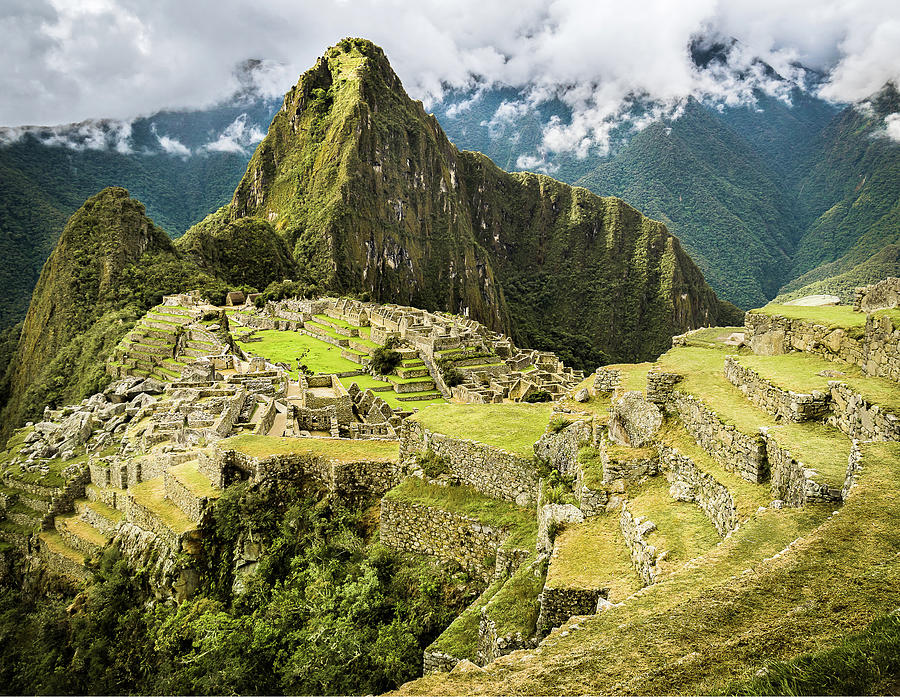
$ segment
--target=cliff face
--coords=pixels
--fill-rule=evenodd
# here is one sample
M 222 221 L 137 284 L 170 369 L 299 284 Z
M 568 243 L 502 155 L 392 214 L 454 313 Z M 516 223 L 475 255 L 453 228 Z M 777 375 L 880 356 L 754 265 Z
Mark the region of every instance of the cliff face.
M 160 301 L 163 294 L 197 287 L 225 290 L 223 286 L 179 255 L 168 236 L 146 216 L 144 206 L 121 188 L 107 188 L 89 199 L 69 219 L 52 254 L 41 271 L 15 352 L 0 383 L 0 398 L 4 402 L 0 427 L 0 436 L 8 434 L 11 428 L 39 414 L 45 405 L 75 401 L 98 390 L 107 381 L 102 364 L 108 354 L 142 312 Z
M 285 238 L 308 281 L 334 291 L 367 291 L 376 299 L 466 313 L 491 327 L 507 331 L 524 344 L 555 349 L 576 365 L 648 357 L 665 349 L 671 335 L 702 324 L 736 320 L 737 313 L 720 303 L 678 243 L 659 222 L 650 221 L 618 199 L 602 198 L 543 176 L 505 173 L 480 154 L 457 151 L 433 117 L 408 97 L 381 50 L 365 40 L 346 39 L 326 53 L 288 94 L 233 197 L 230 218 L 250 216 L 269 220 Z

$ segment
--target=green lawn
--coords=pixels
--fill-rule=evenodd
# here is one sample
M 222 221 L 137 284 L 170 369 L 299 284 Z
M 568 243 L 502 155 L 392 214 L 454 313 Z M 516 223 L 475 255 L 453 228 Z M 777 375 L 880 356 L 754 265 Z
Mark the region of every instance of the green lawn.
M 714 526 L 698 506 L 692 503 L 674 500 L 670 495 L 668 483 L 664 477 L 658 476 L 649 479 L 633 493 L 628 491 L 628 507 L 633 515 L 639 515 L 649 519 L 657 526 L 657 530 L 648 534 L 647 540 L 659 550 L 668 552 L 666 563 L 679 564 L 704 554 L 721 541 Z
M 761 308 L 752 310 L 750 312 L 774 316 L 780 316 L 792 319 L 798 319 L 829 327 L 849 329 L 859 327 L 864 327 L 866 322 L 866 314 L 853 311 L 852 306 L 844 305 L 816 307 L 770 304 Z
M 739 390 L 724 378 L 723 366 L 726 353 L 722 350 L 688 346 L 673 348 L 657 360 L 661 369 L 685 375 L 684 379 L 676 385 L 676 389 L 689 393 L 697 397 L 717 414 L 721 421 L 733 425 L 744 434 L 755 435 L 760 427 L 767 427 L 776 441 L 790 450 L 794 457 L 823 475 L 823 482 L 838 487 L 843 481 L 852 442 L 835 428 L 812 422 L 778 425 L 773 417 L 752 405 Z
M 537 523 L 534 510 L 520 507 L 512 503 L 489 497 L 468 486 L 442 486 L 430 484 L 416 477 L 409 477 L 388 492 L 384 498 L 410 504 L 418 504 L 474 518 L 485 525 L 497 528 L 504 528 L 510 531 L 510 536 L 503 545 L 508 548 L 532 549 L 536 543 Z
M 689 345 L 696 345 L 712 347 L 720 346 L 724 346 L 723 340 L 733 333 L 737 332 L 742 333 L 746 331 L 746 327 L 742 326 L 735 326 L 733 327 L 710 327 L 699 330 L 691 334 L 687 341 Z
M 895 413 L 900 413 L 900 386 L 886 378 L 866 377 L 860 368 L 849 364 L 837 363 L 806 353 L 795 352 L 781 355 L 769 356 L 748 355 L 739 357 L 739 362 L 773 384 L 788 390 L 803 393 L 808 393 L 814 390 L 827 391 L 829 380 L 837 380 L 846 383 L 851 389 L 860 394 L 869 401 Z M 835 377 L 828 377 L 817 374 L 825 371 L 845 373 Z
M 647 362 L 635 364 L 614 364 L 603 366 L 604 369 L 619 370 L 621 374 L 620 390 L 625 391 L 646 391 L 646 375 L 653 366 L 653 363 Z
M 341 348 L 299 332 L 271 330 L 263 330 L 256 333 L 263 341 L 241 344 L 245 351 L 265 358 L 272 362 L 283 362 L 291 367 L 291 375 L 296 379 L 296 359 L 308 348 L 308 353 L 301 359 L 314 373 L 333 373 L 359 370 L 359 365 L 342 357 Z
M 260 458 L 277 454 L 308 454 L 321 456 L 329 459 L 346 462 L 376 461 L 381 462 L 395 462 L 399 456 L 399 443 L 395 441 L 335 439 L 327 438 L 282 438 L 270 436 L 243 434 L 220 441 L 220 446 L 224 449 L 233 449 L 250 456 Z
M 546 587 L 554 588 L 590 589 L 609 588 L 608 599 L 612 602 L 620 602 L 641 588 L 642 584 L 632 565 L 630 555 L 619 527 L 619 514 L 592 517 L 579 524 L 567 526 L 557 535 L 556 544 L 557 550 L 550 564 Z
M 533 454 L 533 445 L 544 433 L 553 409 L 551 404 L 522 404 L 471 404 L 461 405 L 453 404 L 429 406 L 411 417 L 421 423 L 430 431 L 461 439 L 472 440 L 503 449 L 520 456 L 530 458 Z

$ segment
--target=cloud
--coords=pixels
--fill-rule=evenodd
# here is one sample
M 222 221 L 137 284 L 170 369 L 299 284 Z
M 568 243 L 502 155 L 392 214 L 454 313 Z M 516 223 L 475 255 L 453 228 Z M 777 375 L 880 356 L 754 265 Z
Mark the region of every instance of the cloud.
M 124 155 L 133 152 L 131 140 L 132 130 L 132 121 L 99 120 L 67 125 L 46 127 L 24 126 L 0 128 L 0 144 L 7 145 L 15 143 L 27 136 L 35 138 L 45 145 L 65 147 L 78 151 L 89 150 L 114 150 Z
M 248 123 L 249 116 L 245 113 L 238 116 L 222 133 L 217 139 L 203 146 L 203 150 L 215 152 L 228 152 L 237 153 L 246 152 L 248 148 L 260 142 L 266 136 L 258 127 Z
M 156 138 L 161 149 L 168 154 L 184 158 L 188 157 L 192 154 L 192 150 L 175 138 L 165 135 L 158 134 L 155 124 L 151 126 L 151 131 Z
M 885 135 L 893 141 L 900 143 L 900 113 L 892 113 L 885 117 Z
M 330 46 L 344 36 L 365 36 L 383 46 L 410 95 L 432 104 L 448 89 L 506 85 L 528 89 L 527 103 L 557 97 L 573 110 L 573 122 L 550 124 L 544 146 L 579 153 L 603 146 L 611 128 L 629 109 L 634 96 L 648 98 L 662 114 L 675 113 L 689 95 L 721 104 L 748 103 L 755 88 L 789 100 L 788 85 L 809 80 L 798 63 L 824 72 L 823 97 L 846 103 L 866 97 L 889 79 L 900 80 L 900 4 L 893 0 L 586 0 L 518 0 L 513 13 L 507 0 L 322 0 L 318 2 L 225 0 L 5 0 L 0 9 L 0 35 L 8 68 L 0 74 L 0 124 L 65 123 L 100 117 L 127 120 L 163 109 L 190 109 L 208 106 L 247 88 L 246 79 L 259 94 L 280 95 Z M 695 70 L 688 47 L 695 36 L 738 38 L 727 63 Z M 267 59 L 249 78 L 233 69 L 249 58 Z M 247 147 L 247 141 L 227 135 L 217 148 Z M 785 82 L 766 72 L 757 57 L 774 67 Z

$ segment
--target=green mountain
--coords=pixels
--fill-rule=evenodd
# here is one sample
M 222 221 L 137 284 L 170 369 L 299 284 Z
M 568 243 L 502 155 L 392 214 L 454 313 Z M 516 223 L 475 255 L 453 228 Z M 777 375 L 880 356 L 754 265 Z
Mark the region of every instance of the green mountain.
M 407 96 L 381 50 L 365 40 L 345 40 L 330 50 L 291 90 L 254 155 L 230 205 L 230 221 L 248 217 L 271 221 L 290 247 L 307 283 L 335 292 L 365 292 L 378 299 L 467 314 L 493 328 L 509 330 L 517 341 L 540 348 L 567 347 L 564 357 L 577 366 L 592 366 L 607 360 L 643 359 L 662 351 L 673 333 L 737 315 L 718 301 L 695 266 L 662 224 L 647 219 L 621 200 L 601 197 L 541 175 L 503 172 L 482 154 L 457 151 L 433 117 Z
M 0 390 L 5 405 L 1 420 L 5 435 L 14 424 L 39 415 L 45 406 L 73 402 L 100 389 L 108 379 L 104 372 L 103 360 L 144 311 L 161 301 L 161 295 L 198 287 L 221 298 L 226 287 L 178 252 L 167 235 L 146 216 L 144 206 L 120 188 L 109 188 L 88 199 L 68 221 L 55 248 L 41 271 L 14 353 L 7 367 Z

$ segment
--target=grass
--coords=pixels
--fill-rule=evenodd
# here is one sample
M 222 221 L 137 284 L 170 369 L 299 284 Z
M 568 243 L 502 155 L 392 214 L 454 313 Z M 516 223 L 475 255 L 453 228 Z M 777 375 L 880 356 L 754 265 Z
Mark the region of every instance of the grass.
M 838 429 L 812 422 L 778 425 L 774 418 L 753 406 L 738 389 L 725 379 L 723 371 L 725 352 L 701 347 L 675 347 L 659 358 L 658 363 L 663 370 L 680 373 L 686 377 L 675 388 L 692 394 L 714 411 L 722 422 L 733 425 L 740 431 L 748 435 L 755 435 L 760 427 L 767 427 L 775 440 L 789 449 L 795 458 L 807 466 L 820 472 L 830 485 L 841 486 L 846 468 L 851 442 Z
M 583 473 L 583 483 L 587 488 L 596 490 L 604 488 L 603 477 L 603 465 L 600 451 L 596 448 L 592 446 L 585 446 L 579 449 L 577 457 L 578 461 L 581 465 Z
M 739 518 L 743 520 L 750 517 L 761 506 L 767 506 L 771 498 L 768 484 L 761 485 L 755 484 L 726 469 L 697 444 L 680 423 L 669 418 L 657 436 L 657 440 L 673 448 L 682 455 L 691 459 L 695 465 L 728 489 L 735 503 Z
M 79 565 L 83 565 L 85 560 L 84 554 L 68 546 L 58 532 L 52 530 L 39 533 L 39 537 L 43 540 L 51 551 L 66 557 L 70 560 Z
M 710 327 L 698 330 L 687 339 L 688 345 L 697 345 L 710 347 L 723 346 L 722 340 L 734 333 L 742 333 L 746 331 L 746 327 L 742 326 L 738 327 Z
M 620 602 L 641 588 L 642 584 L 632 565 L 629 551 L 621 534 L 618 515 L 602 515 L 590 518 L 579 524 L 567 526 L 557 535 L 554 553 L 550 563 L 546 584 L 548 588 L 590 589 L 609 588 L 608 599 L 612 602 Z
M 529 568 L 536 557 L 536 553 L 532 552 L 494 596 L 490 600 L 485 609 L 485 614 L 496 623 L 497 636 L 519 633 L 526 637 L 534 633 L 540 609 L 539 595 L 543 589 L 545 577 L 544 573 L 536 573 Z
M 784 389 L 802 393 L 808 393 L 814 390 L 828 392 L 828 381 L 836 380 L 846 383 L 852 390 L 860 394 L 869 402 L 880 406 L 894 413 L 900 414 L 900 391 L 896 383 L 884 378 L 866 377 L 858 367 L 848 364 L 837 364 L 807 353 L 797 352 L 772 356 L 747 355 L 738 357 L 739 362 L 773 384 Z M 837 371 L 845 374 L 835 377 L 826 377 L 817 374 L 824 371 Z
M 177 534 L 181 534 L 196 527 L 195 523 L 187 517 L 183 511 L 165 497 L 165 490 L 163 477 L 157 477 L 128 488 L 129 495 L 133 497 L 136 502 L 153 513 L 171 530 Z
M 544 694 L 709 694 L 730 691 L 729 686 L 753 679 L 759 669 L 778 661 L 792 661 L 808 653 L 839 650 L 877 619 L 894 610 L 898 604 L 897 579 L 900 575 L 900 511 L 900 443 L 863 443 L 863 471 L 845 503 L 834 516 L 832 505 L 761 511 L 709 553 L 628 600 L 624 606 L 582 621 L 578 632 L 550 637 L 525 661 L 496 664 L 474 673 L 429 676 L 400 688 L 406 694 L 462 694 L 487 693 Z M 844 692 L 839 688 L 830 688 L 825 674 L 822 682 L 801 691 L 805 693 Z
M 334 373 L 358 370 L 360 365 L 341 357 L 341 348 L 307 335 L 297 332 L 270 330 L 261 330 L 255 335 L 263 340 L 242 345 L 244 350 L 255 355 L 263 357 L 272 362 L 282 362 L 291 367 L 291 376 L 296 379 L 297 375 L 295 359 L 308 350 L 301 358 L 301 362 L 308 366 L 314 373 Z
M 362 390 L 380 387 L 391 387 L 389 391 L 375 393 L 393 408 L 406 410 L 416 408 L 421 408 L 434 404 L 446 404 L 447 402 L 439 393 L 432 390 L 399 394 L 394 391 L 391 383 L 379 381 L 367 374 L 339 379 L 347 389 L 354 381 Z M 398 397 L 405 397 L 414 396 L 427 393 L 436 395 L 433 399 L 401 402 Z
M 854 312 L 851 306 L 843 305 L 815 307 L 770 304 L 761 308 L 752 310 L 750 312 L 772 316 L 781 316 L 790 319 L 797 319 L 828 327 L 850 329 L 864 327 L 866 322 L 866 313 Z
M 399 458 L 399 443 L 395 441 L 335 439 L 327 438 L 282 438 L 262 435 L 242 434 L 220 441 L 222 449 L 233 449 L 253 457 L 262 458 L 270 455 L 305 454 L 315 455 L 342 462 L 358 462 L 362 461 L 393 462 Z
M 182 463 L 173 467 L 169 468 L 168 472 L 172 475 L 190 491 L 198 497 L 215 498 L 219 497 L 222 493 L 221 489 L 214 487 L 208 478 L 198 471 L 198 462 L 195 460 Z
M 667 552 L 666 562 L 678 564 L 700 556 L 720 542 L 720 538 L 715 528 L 699 507 L 691 503 L 675 500 L 669 495 L 668 484 L 664 477 L 652 477 L 633 493 L 628 492 L 629 508 L 634 515 L 644 516 L 656 524 L 657 530 L 649 533 L 647 540 L 659 549 Z
M 505 548 L 533 548 L 536 539 L 537 525 L 534 510 L 519 507 L 511 503 L 488 497 L 469 486 L 445 486 L 433 485 L 415 477 L 410 477 L 389 491 L 384 498 L 409 504 L 418 504 L 474 518 L 486 526 L 497 528 L 504 528 L 510 531 L 510 536 L 504 543 Z
M 553 409 L 552 404 L 507 404 L 467 405 L 448 404 L 429 406 L 411 417 L 423 425 L 427 430 L 462 439 L 477 441 L 523 457 L 532 457 L 534 443 L 543 435 Z
M 488 602 L 501 588 L 504 584 L 504 579 L 499 579 L 490 584 L 474 603 L 465 609 L 436 640 L 428 649 L 441 652 L 461 659 L 466 659 L 474 662 L 477 654 L 481 610 Z

